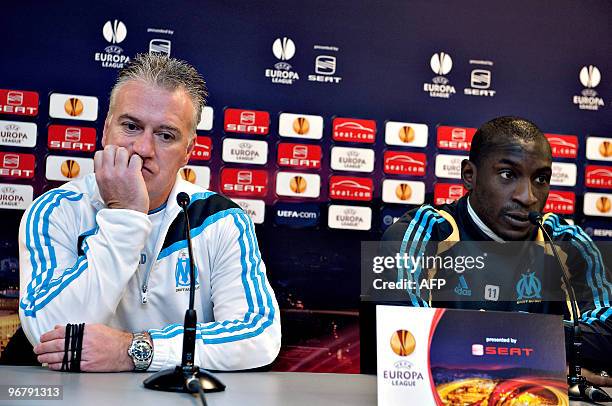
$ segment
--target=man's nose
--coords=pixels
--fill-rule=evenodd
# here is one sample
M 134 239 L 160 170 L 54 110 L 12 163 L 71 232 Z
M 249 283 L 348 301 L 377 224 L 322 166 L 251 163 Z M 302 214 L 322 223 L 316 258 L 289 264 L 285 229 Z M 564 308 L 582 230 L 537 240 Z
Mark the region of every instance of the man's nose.
M 534 193 L 534 189 L 532 183 L 528 178 L 519 182 L 514 192 L 513 198 L 520 203 L 525 207 L 530 207 L 537 203 L 538 199 Z
M 132 145 L 133 152 L 139 155 L 143 158 L 148 158 L 153 156 L 155 151 L 154 144 L 154 136 L 152 132 L 146 129 L 140 136 L 138 136 Z

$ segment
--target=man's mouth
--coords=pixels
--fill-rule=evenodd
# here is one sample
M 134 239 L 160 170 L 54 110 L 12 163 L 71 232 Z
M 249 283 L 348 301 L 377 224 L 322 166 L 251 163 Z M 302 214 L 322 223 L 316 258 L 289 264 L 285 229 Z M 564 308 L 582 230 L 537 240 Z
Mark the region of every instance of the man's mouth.
M 504 216 L 507 222 L 514 227 L 519 228 L 527 228 L 531 224 L 528 217 L 528 214 L 523 212 L 505 212 Z

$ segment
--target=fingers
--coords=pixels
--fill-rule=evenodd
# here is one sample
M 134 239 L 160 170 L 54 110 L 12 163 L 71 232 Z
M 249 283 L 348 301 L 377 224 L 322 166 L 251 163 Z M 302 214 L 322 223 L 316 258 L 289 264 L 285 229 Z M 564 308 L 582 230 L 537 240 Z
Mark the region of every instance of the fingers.
M 55 328 L 41 335 L 40 340 L 41 343 L 48 341 L 59 339 L 63 339 L 65 335 L 65 326 L 55 326 Z
M 116 152 L 118 147 L 115 145 L 108 145 L 104 148 L 103 153 L 103 167 L 110 168 L 114 167 L 115 165 L 115 158 Z
M 62 350 L 62 352 L 51 352 L 39 355 L 37 357 L 38 362 L 42 364 L 46 363 L 50 365 L 53 364 L 59 363 L 61 365 L 65 354 Z
M 57 339 L 50 341 L 42 342 L 34 347 L 34 352 L 39 355 L 42 354 L 62 351 L 63 353 L 65 346 L 65 339 L 62 337 L 61 339 Z
M 94 156 L 94 171 L 99 174 L 104 170 L 107 175 L 111 176 L 116 175 L 114 169 L 118 169 L 121 170 L 127 168 L 130 160 L 130 153 L 126 148 L 114 145 L 107 145 L 104 149 L 96 152 Z
M 128 165 L 129 169 L 136 171 L 141 171 L 143 162 L 142 158 L 137 154 L 133 154 L 130 158 L 129 160 L 129 164 Z
M 127 167 L 128 165 L 129 153 L 127 149 L 123 147 L 118 147 L 115 154 L 115 160 L 114 162 L 115 166 L 121 169 Z

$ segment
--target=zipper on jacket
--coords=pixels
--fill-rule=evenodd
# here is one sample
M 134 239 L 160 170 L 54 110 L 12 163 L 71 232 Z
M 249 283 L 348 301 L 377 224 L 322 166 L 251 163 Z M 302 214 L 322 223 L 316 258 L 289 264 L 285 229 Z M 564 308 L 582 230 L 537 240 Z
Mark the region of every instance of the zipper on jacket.
M 167 211 L 164 215 L 164 221 L 163 221 L 157 236 L 156 239 L 156 248 L 154 253 L 145 272 L 144 279 L 141 289 L 141 304 L 147 304 L 148 300 L 148 281 L 151 271 L 155 264 L 158 255 L 161 250 L 161 246 L 168 230 L 170 226 L 170 222 L 167 221 L 168 218 L 174 219 L 174 216 L 167 217 L 168 214 Z M 160 242 L 160 235 L 164 236 Z
M 141 302 L 142 304 L 146 304 L 148 300 L 147 295 L 147 290 L 148 288 L 147 283 L 147 279 L 149 278 L 145 278 L 145 281 L 142 287 L 141 294 Z

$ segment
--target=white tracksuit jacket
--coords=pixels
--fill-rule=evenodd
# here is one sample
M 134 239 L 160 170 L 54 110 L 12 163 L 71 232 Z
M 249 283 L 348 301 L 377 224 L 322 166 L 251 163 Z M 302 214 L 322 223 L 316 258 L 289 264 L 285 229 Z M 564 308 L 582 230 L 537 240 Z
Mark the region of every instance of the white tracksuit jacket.
M 91 174 L 47 192 L 36 199 L 23 216 L 19 232 L 20 260 L 20 317 L 23 328 L 30 342 L 36 344 L 43 333 L 53 329 L 56 324 L 79 323 L 101 323 L 130 332 L 149 331 L 154 343 L 154 357 L 149 370 L 157 370 L 179 365 L 181 361 L 183 322 L 189 299 L 189 279 L 184 217 L 176 201 L 176 194 L 183 190 L 191 196 L 189 211 L 192 240 L 197 276 L 195 307 L 198 317 L 196 365 L 213 370 L 234 370 L 258 367 L 271 363 L 279 353 L 281 334 L 278 304 L 266 277 L 252 222 L 248 216 L 231 200 L 191 184 L 178 177 L 167 203 L 156 246 L 155 260 L 148 260 L 142 265 L 141 255 L 147 239 L 152 238 L 151 223 L 147 215 L 133 210 L 105 208 L 96 184 L 95 175 Z

